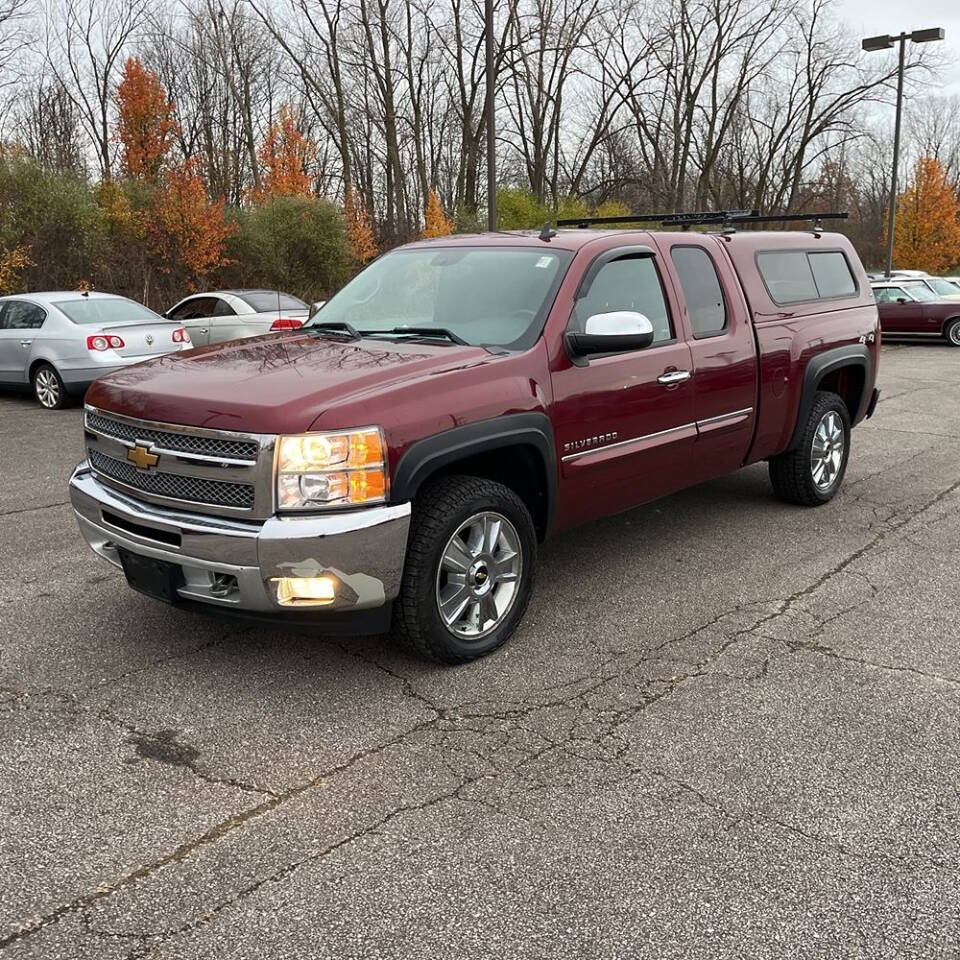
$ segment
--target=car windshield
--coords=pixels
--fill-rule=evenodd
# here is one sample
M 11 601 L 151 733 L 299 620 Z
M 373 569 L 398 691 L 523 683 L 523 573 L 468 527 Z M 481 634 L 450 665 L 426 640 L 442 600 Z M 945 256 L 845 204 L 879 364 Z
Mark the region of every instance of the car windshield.
M 107 325 L 135 321 L 160 321 L 164 319 L 142 304 L 125 298 L 78 298 L 70 300 L 54 301 L 54 305 L 75 324 L 90 325 Z
M 914 281 L 912 282 L 906 282 L 902 284 L 903 289 L 907 291 L 915 300 L 922 301 L 933 301 L 937 299 L 937 296 L 924 281 Z
M 302 300 L 291 295 L 276 291 L 257 291 L 249 292 L 245 291 L 234 294 L 240 299 L 250 306 L 256 312 L 261 313 L 282 310 L 294 310 L 305 311 L 309 309 L 308 304 Z
M 935 278 L 928 281 L 929 285 L 933 287 L 936 292 L 941 295 L 953 296 L 960 295 L 960 289 L 948 280 L 939 278 Z
M 323 306 L 307 326 L 347 325 L 362 335 L 377 335 L 396 338 L 404 336 L 403 328 L 417 328 L 408 335 L 426 337 L 430 329 L 467 344 L 525 350 L 537 340 L 560 283 L 573 255 L 565 250 L 452 246 L 392 252 L 375 261 Z

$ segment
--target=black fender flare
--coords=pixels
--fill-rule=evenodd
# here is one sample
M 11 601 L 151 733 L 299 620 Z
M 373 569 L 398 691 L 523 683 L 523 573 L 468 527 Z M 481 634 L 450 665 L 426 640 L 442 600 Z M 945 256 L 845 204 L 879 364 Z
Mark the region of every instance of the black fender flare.
M 544 413 L 531 411 L 504 415 L 457 426 L 414 442 L 401 456 L 394 471 L 391 483 L 391 500 L 397 502 L 412 500 L 423 483 L 436 471 L 458 460 L 506 447 L 522 445 L 533 447 L 543 460 L 546 485 L 546 535 L 554 528 L 557 505 L 557 462 L 552 422 Z
M 862 344 L 853 344 L 834 348 L 814 356 L 808 363 L 803 376 L 802 392 L 794 430 L 787 451 L 793 451 L 798 445 L 819 384 L 826 375 L 844 367 L 857 367 L 863 370 L 865 389 L 867 384 L 871 361 L 868 348 Z M 859 409 L 850 411 L 852 422 L 858 422 Z M 863 408 L 863 396 L 859 406 Z

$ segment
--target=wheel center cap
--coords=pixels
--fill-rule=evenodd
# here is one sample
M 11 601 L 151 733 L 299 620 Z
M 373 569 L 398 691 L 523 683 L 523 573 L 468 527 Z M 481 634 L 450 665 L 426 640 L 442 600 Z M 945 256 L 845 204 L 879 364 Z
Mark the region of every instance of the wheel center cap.
M 494 582 L 491 576 L 489 562 L 486 558 L 481 558 L 474 562 L 469 571 L 468 576 L 468 583 L 472 589 L 475 595 L 482 595 L 492 588 Z

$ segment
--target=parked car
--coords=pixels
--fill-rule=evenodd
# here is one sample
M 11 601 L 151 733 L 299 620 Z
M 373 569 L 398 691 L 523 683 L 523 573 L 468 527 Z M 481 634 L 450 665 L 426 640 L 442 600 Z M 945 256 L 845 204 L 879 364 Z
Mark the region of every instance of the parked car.
M 164 316 L 185 326 L 196 346 L 255 336 L 275 331 L 297 329 L 307 321 L 311 309 L 307 303 L 294 296 L 275 290 L 225 290 L 188 296 L 165 312 Z
M 923 283 L 933 293 L 936 298 L 946 300 L 960 300 L 960 288 L 953 282 L 947 278 L 935 277 L 924 277 L 911 282 Z
M 187 349 L 191 346 L 189 336 L 183 327 L 169 322 L 142 304 L 123 297 L 103 293 L 67 291 L 33 293 L 0 298 L 0 385 L 21 389 L 30 387 L 39 403 L 49 409 L 61 408 L 84 391 L 97 377 L 148 359 Z
M 391 625 L 419 652 L 440 661 L 463 663 L 503 644 L 520 622 L 534 586 L 538 544 L 551 534 L 766 459 L 775 493 L 790 503 L 817 507 L 832 500 L 841 486 L 851 449 L 851 429 L 875 410 L 879 336 L 876 304 L 856 252 L 842 234 L 773 231 L 714 234 L 583 229 L 540 234 L 494 234 L 417 242 L 385 254 L 344 287 L 302 331 L 194 352 L 98 380 L 88 395 L 84 430 L 87 457 L 70 479 L 70 494 L 82 533 L 94 551 L 122 569 L 134 590 L 200 610 L 310 626 L 322 633 L 382 632 Z
M 893 335 L 902 334 L 943 338 L 953 346 L 960 346 L 960 300 L 949 300 L 937 297 L 923 281 L 888 281 L 873 284 L 872 288 L 878 307 L 881 325 L 884 333 Z

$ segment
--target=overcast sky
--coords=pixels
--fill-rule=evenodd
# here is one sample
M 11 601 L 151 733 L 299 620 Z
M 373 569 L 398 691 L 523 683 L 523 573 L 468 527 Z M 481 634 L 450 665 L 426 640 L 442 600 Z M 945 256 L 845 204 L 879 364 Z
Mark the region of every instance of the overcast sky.
M 835 12 L 863 37 L 931 27 L 943 27 L 946 32 L 946 40 L 936 45 L 948 60 L 943 72 L 944 92 L 960 93 L 960 0 L 915 0 L 911 5 L 898 0 L 836 0 Z

